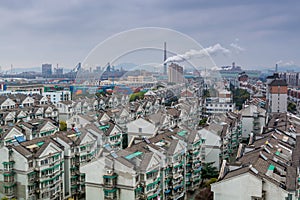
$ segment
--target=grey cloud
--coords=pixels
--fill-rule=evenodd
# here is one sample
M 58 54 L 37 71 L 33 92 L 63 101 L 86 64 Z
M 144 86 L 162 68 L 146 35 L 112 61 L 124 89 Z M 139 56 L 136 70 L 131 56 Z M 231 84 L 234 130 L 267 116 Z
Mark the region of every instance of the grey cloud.
M 219 41 L 228 44 L 236 37 L 243 39 L 243 44 L 247 49 L 247 57 L 240 55 L 231 59 L 239 59 L 246 64 L 254 64 L 252 57 L 256 57 L 259 63 L 267 64 L 275 61 L 277 54 L 274 50 L 274 41 L 288 40 L 283 48 L 289 49 L 290 57 L 285 52 L 286 60 L 297 60 L 295 52 L 296 48 L 295 41 L 299 41 L 299 15 L 297 9 L 300 5 L 299 1 L 273 1 L 269 0 L 263 1 L 256 0 L 252 1 L 240 1 L 236 0 L 226 1 L 192 0 L 182 1 L 183 0 L 163 1 L 158 0 L 148 1 L 133 0 L 125 1 L 72 0 L 68 1 L 54 0 L 39 1 L 35 0 L 27 1 L 5 0 L 0 2 L 0 12 L 1 22 L 0 27 L 1 39 L 0 55 L 6 55 L 0 57 L 0 65 L 8 66 L 11 62 L 26 66 L 33 64 L 40 65 L 45 59 L 56 63 L 56 59 L 69 66 L 81 59 L 99 42 L 111 35 L 131 28 L 147 26 L 158 26 L 170 28 L 180 31 L 193 37 L 205 46 Z M 265 56 L 256 56 L 257 47 L 253 47 L 254 43 L 264 46 L 267 51 Z M 219 63 L 225 62 L 222 59 Z

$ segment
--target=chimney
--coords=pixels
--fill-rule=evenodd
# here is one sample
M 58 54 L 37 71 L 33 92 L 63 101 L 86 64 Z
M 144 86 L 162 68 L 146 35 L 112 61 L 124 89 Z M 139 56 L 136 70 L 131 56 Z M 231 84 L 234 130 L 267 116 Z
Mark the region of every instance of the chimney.
M 167 64 L 165 62 L 167 59 L 167 48 L 166 50 L 167 46 L 166 48 L 166 42 L 164 42 L 164 75 L 167 75 Z

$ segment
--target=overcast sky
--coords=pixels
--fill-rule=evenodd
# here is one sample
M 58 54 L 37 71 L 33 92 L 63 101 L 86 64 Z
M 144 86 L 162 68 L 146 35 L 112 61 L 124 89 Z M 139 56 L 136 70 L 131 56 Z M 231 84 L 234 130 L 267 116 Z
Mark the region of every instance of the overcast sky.
M 220 56 L 215 58 L 216 65 L 229 65 L 233 61 L 246 68 L 261 66 L 266 67 L 273 67 L 279 60 L 282 65 L 293 64 L 299 65 L 300 61 L 299 51 L 300 37 L 300 1 L 278 0 L 253 0 L 249 1 L 233 0 L 220 1 L 204 0 L 173 0 L 167 1 L 157 0 L 145 1 L 140 0 L 114 1 L 84 0 L 25 0 L 1 0 L 0 5 L 0 66 L 4 69 L 10 68 L 11 63 L 15 67 L 34 67 L 46 62 L 69 68 L 75 67 L 78 62 L 83 61 L 87 55 L 96 45 L 110 36 L 119 32 L 134 28 L 151 26 L 169 28 L 179 31 L 192 37 L 204 47 L 211 46 L 220 43 L 223 47 L 237 50 L 233 56 L 228 57 Z

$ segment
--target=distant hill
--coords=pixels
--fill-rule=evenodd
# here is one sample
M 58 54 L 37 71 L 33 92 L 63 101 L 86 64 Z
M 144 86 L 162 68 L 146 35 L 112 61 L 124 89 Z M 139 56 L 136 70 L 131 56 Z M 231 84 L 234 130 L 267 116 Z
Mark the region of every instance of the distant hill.
M 281 72 L 292 71 L 296 72 L 300 72 L 300 66 L 296 65 L 289 65 L 287 66 L 278 66 L 278 71 Z
M 278 71 L 281 72 L 285 72 L 289 71 L 300 72 L 300 66 L 296 65 L 286 65 L 284 66 L 278 66 Z M 269 73 L 273 71 L 275 71 L 275 66 L 273 67 L 265 67 L 259 66 L 261 67 L 256 66 L 254 67 L 248 67 L 245 69 L 250 70 L 259 70 L 263 73 Z
M 41 74 L 41 67 L 32 67 L 30 68 L 13 68 L 12 71 L 14 73 L 28 72 L 31 71 L 40 72 Z M 2 72 L 4 73 L 9 72 L 7 73 L 11 73 L 11 70 L 10 69 L 6 70 L 3 69 Z
M 14 68 L 12 69 L 12 73 L 16 73 L 19 74 L 17 73 L 28 72 L 33 71 L 39 73 L 43 72 L 42 71 L 41 67 L 31 67 L 29 68 Z M 73 69 L 66 68 L 63 68 L 64 72 L 65 73 L 69 72 Z M 0 72 L 5 73 L 11 73 L 11 72 L 10 68 L 9 70 L 3 70 Z M 52 70 L 54 70 L 53 67 Z

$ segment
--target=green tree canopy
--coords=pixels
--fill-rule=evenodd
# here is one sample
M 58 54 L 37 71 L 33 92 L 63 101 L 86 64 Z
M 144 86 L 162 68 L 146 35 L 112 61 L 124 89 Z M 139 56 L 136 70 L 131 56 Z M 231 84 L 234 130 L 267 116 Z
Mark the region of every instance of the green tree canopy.
M 60 121 L 59 124 L 59 130 L 62 131 L 67 131 L 67 123 L 64 121 Z
M 213 166 L 214 162 L 209 162 L 207 163 L 203 163 L 202 166 L 201 172 L 201 176 L 203 180 L 206 179 L 217 178 L 218 176 L 218 172 L 217 168 Z

